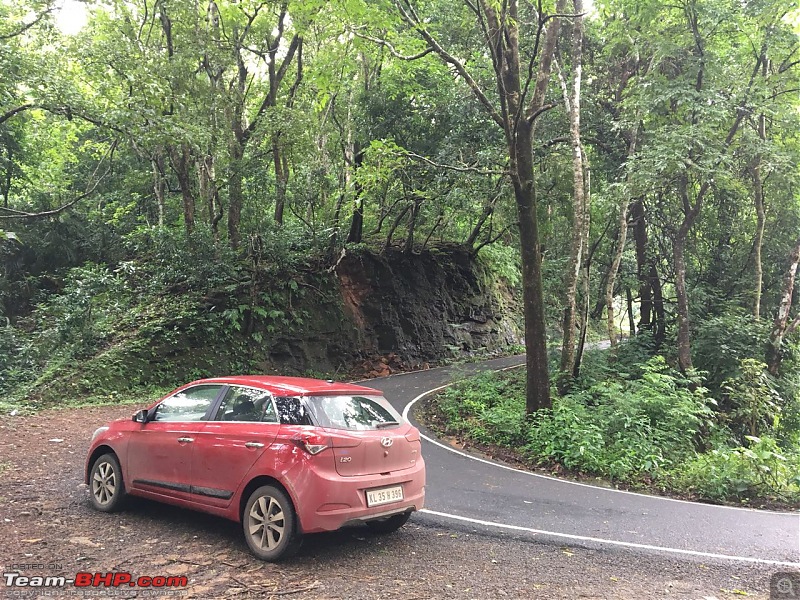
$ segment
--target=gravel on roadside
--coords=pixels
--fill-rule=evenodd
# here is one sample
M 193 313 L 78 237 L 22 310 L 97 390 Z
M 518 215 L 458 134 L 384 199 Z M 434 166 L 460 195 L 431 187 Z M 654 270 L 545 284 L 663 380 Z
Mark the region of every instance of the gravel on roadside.
M 24 576 L 73 576 L 77 572 L 128 572 L 134 577 L 163 575 L 188 577 L 188 586 L 179 590 L 91 589 L 92 597 L 143 598 L 259 598 L 374 600 L 394 599 L 601 598 L 615 599 L 674 598 L 698 599 L 767 598 L 772 568 L 739 563 L 710 562 L 627 550 L 565 546 L 524 536 L 480 531 L 474 528 L 440 522 L 430 515 L 416 514 L 405 528 L 389 536 L 375 536 L 362 527 L 307 537 L 297 557 L 282 564 L 261 563 L 248 553 L 237 523 L 144 500 L 134 500 L 125 512 L 109 515 L 92 511 L 82 479 L 85 454 L 92 431 L 112 418 L 129 417 L 136 409 L 130 405 L 44 411 L 32 416 L 4 417 L 0 430 L 0 561 L 5 574 L 17 566 Z M 73 588 L 62 591 L 0 586 L 0 597 L 80 597 Z

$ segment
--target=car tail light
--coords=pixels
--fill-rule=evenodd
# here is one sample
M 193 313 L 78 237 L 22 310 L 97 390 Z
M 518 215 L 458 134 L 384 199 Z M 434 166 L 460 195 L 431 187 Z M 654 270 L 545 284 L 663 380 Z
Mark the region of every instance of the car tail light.
M 314 455 L 318 454 L 329 447 L 329 439 L 325 436 L 312 433 L 304 433 L 292 440 L 300 447 L 307 451 L 309 454 Z
M 416 442 L 420 441 L 420 433 L 418 429 L 413 427 L 405 434 L 405 438 L 410 442 Z

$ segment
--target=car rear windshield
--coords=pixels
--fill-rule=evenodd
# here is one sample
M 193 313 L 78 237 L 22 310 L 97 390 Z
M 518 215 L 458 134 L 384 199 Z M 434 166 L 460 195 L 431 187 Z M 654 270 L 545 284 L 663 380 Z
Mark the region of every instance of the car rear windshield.
M 306 398 L 307 404 L 312 412 L 316 422 L 321 426 L 335 429 L 352 430 L 372 430 L 396 426 L 403 422 L 402 418 L 394 409 L 385 398 L 378 396 L 338 395 L 334 396 L 314 396 Z

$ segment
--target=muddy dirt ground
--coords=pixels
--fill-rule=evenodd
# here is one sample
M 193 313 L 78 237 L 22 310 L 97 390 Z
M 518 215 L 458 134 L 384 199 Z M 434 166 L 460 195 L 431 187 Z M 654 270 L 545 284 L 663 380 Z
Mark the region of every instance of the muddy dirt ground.
M 18 572 L 27 577 L 73 576 L 78 572 L 127 572 L 134 576 L 186 576 L 186 588 L 163 590 L 137 588 L 53 589 L 7 586 L 5 575 L 0 584 L 0 597 L 234 598 L 343 599 L 367 599 L 626 598 L 685 598 L 690 599 L 769 598 L 769 577 L 776 569 L 735 563 L 718 563 L 617 550 L 566 547 L 529 538 L 495 534 L 468 527 L 453 529 L 423 514 L 414 517 L 405 528 L 390 536 L 377 536 L 360 527 L 334 533 L 307 536 L 298 556 L 283 564 L 262 563 L 249 555 L 237 523 L 147 501 L 133 501 L 123 513 L 109 515 L 92 511 L 82 479 L 83 462 L 92 431 L 109 420 L 132 415 L 134 405 L 45 411 L 33 416 L 3 416 L 0 428 L 0 560 L 4 573 Z

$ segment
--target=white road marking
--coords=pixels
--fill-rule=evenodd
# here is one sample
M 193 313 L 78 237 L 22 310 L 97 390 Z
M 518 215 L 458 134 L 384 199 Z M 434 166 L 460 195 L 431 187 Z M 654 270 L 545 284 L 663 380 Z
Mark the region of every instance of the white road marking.
M 584 542 L 589 542 L 662 552 L 686 555 L 703 558 L 735 561 L 774 566 L 794 568 L 800 567 L 799 562 L 780 561 L 704 552 L 613 540 L 555 532 L 476 519 L 427 509 L 423 509 L 419 512 L 436 516 L 470 523 L 485 526 L 537 534 L 552 537 Z
M 543 530 L 476 519 L 422 508 L 421 512 L 435 516 L 497 528 L 538 534 L 558 538 L 655 551 L 713 559 L 734 561 L 783 567 L 800 568 L 800 562 L 781 561 L 712 553 L 599 538 Z M 515 468 L 468 454 L 421 434 L 426 441 L 463 457 L 493 466 L 529 476 L 550 480 L 566 484 L 590 488 L 596 490 L 638 496 L 655 501 L 675 502 L 713 509 L 746 511 L 753 513 L 764 513 L 798 520 L 798 534 L 800 540 L 800 518 L 798 514 L 719 505 L 708 505 L 682 500 L 596 486 L 552 477 Z M 402 416 L 407 422 L 410 410 L 420 399 L 450 387 L 450 383 L 426 391 L 411 400 L 403 409 Z M 498 370 L 509 370 L 522 365 L 516 365 Z
M 534 477 L 571 485 L 589 488 L 602 492 L 609 492 L 644 497 L 654 501 L 673 502 L 705 507 L 710 509 L 733 510 L 778 515 L 788 518 L 798 519 L 800 525 L 800 516 L 797 512 L 791 513 L 722 505 L 705 504 L 667 497 L 657 496 L 628 491 L 602 487 L 589 484 L 562 479 L 523 470 L 468 454 L 421 433 L 421 437 L 430 443 L 469 459 L 499 468 Z M 403 418 L 408 421 L 408 415 L 413 405 L 426 396 L 433 394 L 450 387 L 451 383 L 426 391 L 419 395 L 406 405 L 402 413 Z M 506 370 L 517 367 L 516 366 L 499 369 Z

